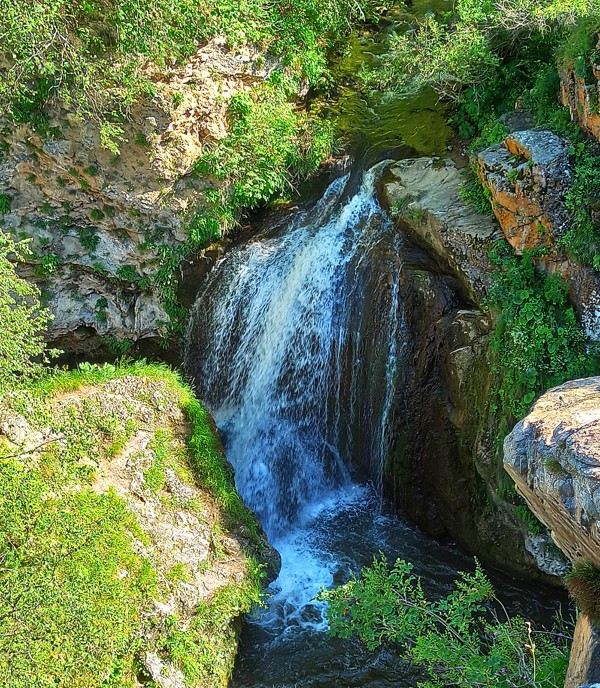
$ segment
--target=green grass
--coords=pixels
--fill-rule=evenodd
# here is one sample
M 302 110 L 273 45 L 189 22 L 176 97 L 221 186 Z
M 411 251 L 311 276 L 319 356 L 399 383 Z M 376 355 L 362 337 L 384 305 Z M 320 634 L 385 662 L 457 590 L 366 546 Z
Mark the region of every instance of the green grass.
M 168 367 L 141 362 L 99 366 L 84 364 L 74 371 L 51 371 L 0 397 L 0 406 L 26 418 L 33 428 L 48 428 L 54 437 L 35 453 L 24 453 L 6 441 L 0 442 L 0 654 L 0 684 L 17 688 L 69 686 L 80 688 L 132 686 L 141 651 L 155 648 L 185 672 L 188 686 L 225 686 L 232 666 L 237 641 L 230 621 L 259 601 L 264 570 L 249 554 L 263 549 L 256 520 L 241 502 L 209 416 L 180 377 Z M 201 604 L 191 623 L 173 617 L 165 628 L 159 627 L 150 634 L 158 638 L 152 647 L 142 636 L 154 599 L 166 598 L 186 573 L 173 566 L 161 573 L 159 562 L 144 553 L 149 539 L 125 501 L 113 491 L 97 493 L 92 489 L 100 464 L 116 456 L 139 429 L 155 428 L 150 445 L 154 459 L 145 474 L 144 487 L 150 496 L 163 490 L 166 468 L 173 468 L 180 479 L 206 491 L 219 510 L 211 535 L 218 541 L 224 525 L 242 535 L 250 550 L 246 558 L 247 572 L 239 585 L 229 585 Z M 180 409 L 189 425 L 189 438 L 176 450 L 162 403 Z M 122 380 L 135 391 L 106 398 L 102 386 Z M 218 553 L 205 564 L 218 566 Z M 144 404 L 144 417 L 139 416 L 139 404 Z

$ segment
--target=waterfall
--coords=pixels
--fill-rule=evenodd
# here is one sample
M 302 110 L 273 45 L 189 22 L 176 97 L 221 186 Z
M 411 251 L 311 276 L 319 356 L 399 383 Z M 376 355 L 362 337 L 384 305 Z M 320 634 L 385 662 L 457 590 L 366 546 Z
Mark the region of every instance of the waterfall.
M 303 519 L 303 513 L 333 489 L 350 482 L 350 465 L 368 468 L 374 482 L 380 485 L 387 444 L 387 419 L 393 400 L 393 386 L 401 315 L 398 300 L 398 271 L 397 242 L 390 221 L 375 199 L 375 185 L 386 163 L 381 163 L 365 173 L 357 189 L 352 193 L 350 174 L 334 181 L 314 208 L 292 214 L 285 227 L 278 226 L 231 250 L 215 265 L 193 309 L 188 335 L 187 364 L 223 435 L 228 457 L 235 467 L 237 487 L 248 505 L 256 512 L 270 537 L 275 538 Z
M 296 209 L 246 243 L 233 248 L 212 268 L 193 308 L 187 334 L 186 366 L 221 431 L 228 457 L 235 469 L 237 486 L 247 505 L 255 511 L 272 542 L 282 554 L 282 569 L 271 605 L 283 631 L 293 617 L 306 626 L 306 609 L 314 610 L 313 598 L 321 585 L 331 585 L 338 564 L 324 556 L 316 539 L 314 520 L 374 497 L 352 481 L 355 475 L 366 476 L 380 489 L 388 442 L 397 360 L 401 354 L 402 306 L 399 297 L 401 238 L 376 200 L 376 185 L 388 162 L 371 167 L 358 181 L 349 174 L 333 182 L 316 204 L 305 210 Z M 323 627 L 322 617 L 308 614 L 315 628 Z

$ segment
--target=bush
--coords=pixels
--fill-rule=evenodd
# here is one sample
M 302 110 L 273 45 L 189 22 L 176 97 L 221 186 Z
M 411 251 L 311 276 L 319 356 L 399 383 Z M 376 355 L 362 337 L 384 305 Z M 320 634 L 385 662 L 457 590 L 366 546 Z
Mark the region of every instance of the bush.
M 330 591 L 323 591 L 320 596 L 329 603 L 327 614 L 332 634 L 339 637 L 349 637 L 355 634 L 372 650 L 387 643 L 401 651 L 410 663 L 424 667 L 429 679 L 420 685 L 426 688 L 445 688 L 451 685 L 478 686 L 482 688 L 508 688 L 512 686 L 539 688 L 562 688 L 568 663 L 569 640 L 565 635 L 536 631 L 531 623 L 519 617 L 507 617 L 502 622 L 494 611 L 494 601 L 504 610 L 495 598 L 493 587 L 478 565 L 473 574 L 461 573 L 453 592 L 445 598 L 433 601 L 426 598 L 420 579 L 413 574 L 411 564 L 399 559 L 390 570 L 384 557 L 374 560 L 372 566 L 363 568 L 359 579 L 353 578 L 346 584 Z
M 425 86 L 431 86 L 444 96 L 455 98 L 468 86 L 484 84 L 498 74 L 497 67 L 518 55 L 532 43 L 549 34 L 560 34 L 580 20 L 587 20 L 600 12 L 600 2 L 596 0 L 505 0 L 501 2 L 474 0 L 457 0 L 453 12 L 441 19 L 429 17 L 412 32 L 394 38 L 389 51 L 384 57 L 379 67 L 366 73 L 367 83 L 399 92 L 413 92 Z M 527 67 L 522 60 L 519 68 Z
M 51 352 L 46 352 L 43 334 L 52 317 L 49 311 L 40 305 L 40 291 L 36 286 L 18 277 L 15 271 L 15 265 L 10 259 L 21 263 L 31 254 L 25 242 L 16 243 L 6 234 L 0 231 L 0 387 L 9 384 L 13 384 L 21 377 L 39 372 L 40 365 Z
M 277 0 L 273 3 L 262 0 L 223 0 L 217 4 L 208 0 L 144 0 L 109 2 L 97 0 L 0 0 L 0 37 L 7 64 L 0 72 L 0 107 L 9 109 L 15 121 L 28 121 L 49 132 L 44 110 L 50 99 L 59 98 L 71 110 L 96 120 L 101 124 L 101 139 L 106 147 L 117 154 L 123 131 L 120 120 L 138 99 L 154 95 L 151 73 L 146 69 L 148 61 L 160 68 L 185 59 L 197 51 L 198 45 L 217 35 L 225 35 L 231 47 L 248 42 L 278 55 L 296 74 L 313 84 L 317 82 L 325 66 L 325 50 L 348 29 L 352 20 L 362 15 L 360 6 L 352 0 Z
M 585 335 L 568 300 L 568 285 L 557 275 L 545 275 L 535 269 L 531 253 L 525 251 L 522 257 L 512 255 L 511 250 L 504 244 L 489 255 L 497 267 L 489 297 L 489 304 L 498 316 L 492 340 L 492 348 L 496 356 L 496 368 L 500 383 L 499 394 L 501 417 L 505 419 L 518 419 L 524 415 L 537 395 L 550 388 L 571 379 L 593 375 L 598 369 L 597 351 L 588 349 Z

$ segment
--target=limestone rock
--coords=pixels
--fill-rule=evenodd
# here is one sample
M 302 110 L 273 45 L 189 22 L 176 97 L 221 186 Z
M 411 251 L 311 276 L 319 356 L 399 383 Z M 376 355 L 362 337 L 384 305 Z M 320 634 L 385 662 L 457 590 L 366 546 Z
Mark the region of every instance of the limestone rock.
M 150 652 L 146 652 L 144 658 L 144 665 L 153 681 L 161 688 L 185 688 L 186 684 L 184 674 L 167 662 L 162 661 L 155 653 Z
M 492 218 L 481 215 L 462 201 L 459 191 L 465 174 L 451 161 L 422 158 L 394 163 L 381 191 L 382 200 L 398 219 L 398 229 L 409 236 L 410 247 L 403 248 L 400 286 L 404 325 L 401 374 L 397 387 L 393 438 L 385 486 L 386 494 L 426 532 L 435 537 L 448 535 L 486 561 L 519 574 L 549 580 L 552 562 L 542 546 L 529 543 L 523 524 L 515 517 L 513 507 L 493 494 L 498 472 L 498 459 L 496 455 L 494 417 L 487 417 L 493 374 L 488 355 L 491 320 L 483 305 L 492 271 L 486 253 L 503 235 Z
M 564 688 L 600 688 L 600 683 L 596 682 L 600 680 L 600 631 L 593 627 L 587 616 L 580 614 L 577 621 L 571 650 L 568 670 Z
M 535 260 L 537 267 L 549 274 L 556 273 L 569 283 L 571 300 L 574 305 L 585 332 L 590 339 L 600 340 L 600 275 L 591 266 L 584 266 L 564 256 L 562 252 L 552 250 L 556 240 L 569 226 L 570 219 L 566 207 L 566 197 L 573 179 L 573 171 L 569 159 L 568 147 L 565 141 L 551 132 L 525 130 L 511 133 L 503 143 L 484 150 L 478 156 L 479 171 L 482 181 L 491 194 L 492 207 L 507 240 L 519 255 L 526 249 L 545 247 L 549 249 L 546 255 Z
M 480 214 L 471 206 L 465 204 L 460 197 L 460 187 L 465 178 L 464 171 L 457 168 L 453 161 L 430 158 L 420 158 L 397 162 L 390 169 L 390 179 L 383 187 L 383 201 L 392 211 L 396 210 L 405 229 L 421 244 L 435 253 L 461 281 L 471 296 L 477 300 L 482 300 L 490 282 L 490 266 L 487 256 L 488 250 L 501 235 L 496 226 L 489 218 Z
M 524 420 L 517 424 L 504 442 L 504 466 L 515 482 L 517 488 L 538 518 L 548 527 L 557 546 L 572 560 L 581 557 L 587 558 L 600 569 L 600 377 L 569 382 L 546 393 L 538 400 Z
M 169 319 L 162 304 L 160 267 L 187 239 L 186 226 L 193 215 L 204 207 L 206 190 L 218 183 L 195 174 L 192 165 L 206 148 L 227 134 L 227 109 L 232 96 L 266 78 L 278 63 L 268 58 L 259 60 L 259 49 L 242 47 L 230 52 L 224 38 L 215 38 L 200 48 L 185 64 L 158 69 L 148 66 L 156 95 L 132 108 L 119 143 L 120 155 L 114 155 L 101 145 L 99 126 L 94 121 L 84 121 L 57 105 L 49 113 L 49 136 L 43 139 L 30 125 L 6 122 L 0 112 L 0 188 L 10 201 L 10 212 L 0 216 L 0 229 L 31 240 L 32 255 L 25 275 L 38 281 L 55 316 L 49 331 L 49 340 L 70 351 L 91 353 L 106 338 L 137 341 L 161 338 Z
M 481 178 L 491 194 L 492 207 L 506 238 L 517 253 L 541 246 L 549 246 L 567 229 L 569 219 L 565 204 L 565 197 L 573 176 L 567 144 L 559 137 L 550 131 L 536 131 L 527 130 L 514 132 L 507 137 L 503 143 L 487 148 L 478 155 L 478 162 Z

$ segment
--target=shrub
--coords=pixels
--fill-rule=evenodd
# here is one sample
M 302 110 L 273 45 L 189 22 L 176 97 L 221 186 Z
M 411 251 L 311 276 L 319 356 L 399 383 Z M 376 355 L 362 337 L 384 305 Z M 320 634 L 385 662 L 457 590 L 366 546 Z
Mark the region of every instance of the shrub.
M 217 5 L 206 0 L 137 0 L 133 2 L 104 3 L 97 0 L 0 0 L 0 37 L 3 51 L 10 59 L 0 73 L 0 107 L 7 108 L 15 121 L 29 121 L 42 130 L 49 131 L 44 109 L 52 98 L 60 98 L 68 108 L 99 121 L 102 144 L 117 155 L 124 140 L 122 123 L 133 103 L 154 93 L 154 84 L 145 66 L 149 61 L 160 67 L 184 60 L 195 52 L 199 44 L 217 35 L 225 35 L 231 46 L 252 43 L 281 56 L 290 69 L 315 84 L 325 67 L 325 50 L 349 28 L 351 20 L 362 16 L 361 7 L 352 0 L 299 0 L 267 2 L 263 0 L 224 0 Z
M 54 352 L 46 352 L 43 334 L 52 317 L 48 310 L 40 306 L 40 291 L 36 286 L 18 277 L 15 271 L 15 265 L 9 258 L 22 263 L 30 254 L 27 244 L 23 242 L 16 243 L 7 235 L 0 231 L 0 388 L 16 381 L 24 375 L 30 375 L 40 371 L 40 363 Z
M 370 566 L 362 569 L 361 576 L 331 591 L 323 591 L 319 597 L 329 602 L 327 616 L 332 634 L 339 637 L 358 636 L 371 650 L 386 644 L 401 651 L 410 663 L 423 667 L 429 680 L 418 685 L 428 688 L 444 688 L 451 685 L 478 686 L 482 688 L 507 688 L 514 686 L 537 688 L 562 688 L 568 663 L 569 639 L 563 635 L 536 631 L 531 623 L 519 617 L 500 619 L 494 611 L 495 597 L 493 587 L 478 565 L 474 573 L 461 573 L 453 592 L 444 598 L 431 601 L 425 595 L 420 579 L 413 574 L 411 564 L 399 559 L 390 570 L 385 559 L 381 557 Z
M 592 375 L 598 370 L 597 351 L 588 348 L 585 335 L 568 300 L 568 285 L 557 275 L 545 275 L 535 269 L 531 253 L 525 251 L 522 257 L 512 255 L 511 250 L 504 243 L 489 255 L 497 268 L 489 297 L 489 304 L 498 316 L 492 340 L 492 347 L 496 357 L 495 365 L 500 380 L 499 393 L 501 416 L 506 419 L 518 419 L 524 415 L 537 395 L 551 387 L 561 384 L 567 380 Z

